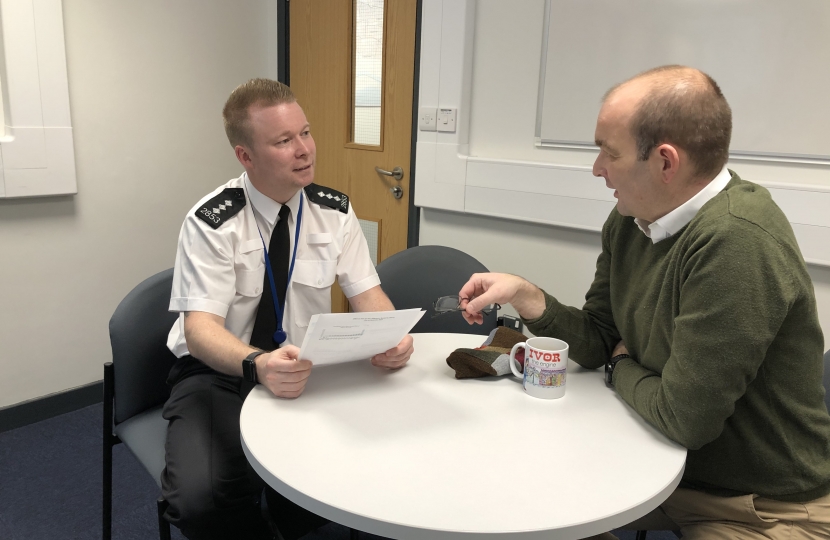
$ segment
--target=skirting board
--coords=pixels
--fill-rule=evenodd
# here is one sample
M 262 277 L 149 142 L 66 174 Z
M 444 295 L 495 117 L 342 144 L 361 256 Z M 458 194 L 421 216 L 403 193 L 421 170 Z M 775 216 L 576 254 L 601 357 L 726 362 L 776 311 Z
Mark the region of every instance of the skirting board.
M 99 381 L 64 391 L 26 401 L 0 409 L 0 433 L 83 408 L 103 401 L 103 382 Z

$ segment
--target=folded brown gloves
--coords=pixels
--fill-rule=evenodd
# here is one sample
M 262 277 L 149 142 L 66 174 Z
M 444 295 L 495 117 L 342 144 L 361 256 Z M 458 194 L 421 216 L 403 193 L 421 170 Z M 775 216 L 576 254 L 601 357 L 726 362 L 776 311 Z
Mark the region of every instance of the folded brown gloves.
M 509 362 L 510 351 L 516 343 L 526 341 L 527 337 L 520 332 L 509 328 L 500 326 L 491 332 L 482 346 L 474 349 L 460 348 L 451 353 L 447 360 L 447 364 L 455 370 L 455 377 L 459 379 L 506 375 L 511 373 Z M 523 369 L 524 357 L 524 349 L 517 351 L 516 357 Z

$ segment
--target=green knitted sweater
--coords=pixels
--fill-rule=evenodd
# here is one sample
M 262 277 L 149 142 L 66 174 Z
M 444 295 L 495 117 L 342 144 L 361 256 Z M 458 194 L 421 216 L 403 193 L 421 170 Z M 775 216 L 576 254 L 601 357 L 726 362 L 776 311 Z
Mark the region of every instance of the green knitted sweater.
M 586 368 L 602 367 L 621 338 L 634 358 L 617 363 L 613 383 L 620 396 L 659 431 L 689 449 L 682 485 L 725 496 L 752 493 L 783 501 L 808 501 L 830 493 L 830 417 L 823 401 L 823 342 L 812 283 L 788 221 L 764 188 L 741 179 L 734 173 L 725 189 L 704 205 L 690 223 L 673 236 L 655 244 L 639 230 L 631 217 L 622 217 L 614 208 L 602 230 L 602 248 L 594 278 L 582 310 L 563 305 L 546 293 L 546 311 L 537 319 L 524 321 L 533 334 L 561 338 L 570 344 L 571 358 Z

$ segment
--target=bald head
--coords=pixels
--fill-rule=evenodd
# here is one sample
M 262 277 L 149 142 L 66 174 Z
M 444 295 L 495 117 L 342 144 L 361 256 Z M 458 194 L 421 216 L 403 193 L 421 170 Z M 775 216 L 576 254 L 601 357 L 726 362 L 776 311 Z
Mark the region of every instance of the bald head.
M 720 96 L 720 90 L 715 81 L 706 74 L 697 69 L 678 65 L 667 65 L 648 70 L 620 83 L 608 90 L 603 98 L 603 103 L 622 91 L 635 92 L 654 92 L 663 94 L 673 92 L 681 93 L 690 92 L 705 92 L 714 90 Z
M 603 98 L 603 105 L 628 110 L 630 132 L 636 141 L 639 161 L 647 160 L 652 150 L 665 143 L 675 145 L 686 152 L 693 167 L 695 177 L 712 179 L 727 162 L 732 125 L 730 108 L 716 82 L 704 72 L 688 67 L 671 65 L 656 68 L 642 73 L 610 89 Z

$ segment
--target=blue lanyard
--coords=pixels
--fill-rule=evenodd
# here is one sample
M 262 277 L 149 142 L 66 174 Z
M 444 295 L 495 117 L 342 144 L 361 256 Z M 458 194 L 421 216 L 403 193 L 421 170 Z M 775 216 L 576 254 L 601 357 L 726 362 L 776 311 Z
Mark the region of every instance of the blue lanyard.
M 290 265 L 285 295 L 284 304 L 280 306 L 276 291 L 275 282 L 268 252 L 264 240 L 257 224 L 257 228 L 263 245 L 266 270 L 269 280 L 276 317 L 277 323 L 277 328 L 273 336 L 275 342 L 280 345 L 287 339 L 287 335 L 282 326 L 284 310 L 284 305 L 287 300 L 288 287 L 290 286 L 293 273 L 302 218 L 303 206 L 303 195 L 301 191 L 299 208 L 297 216 L 293 253 Z

